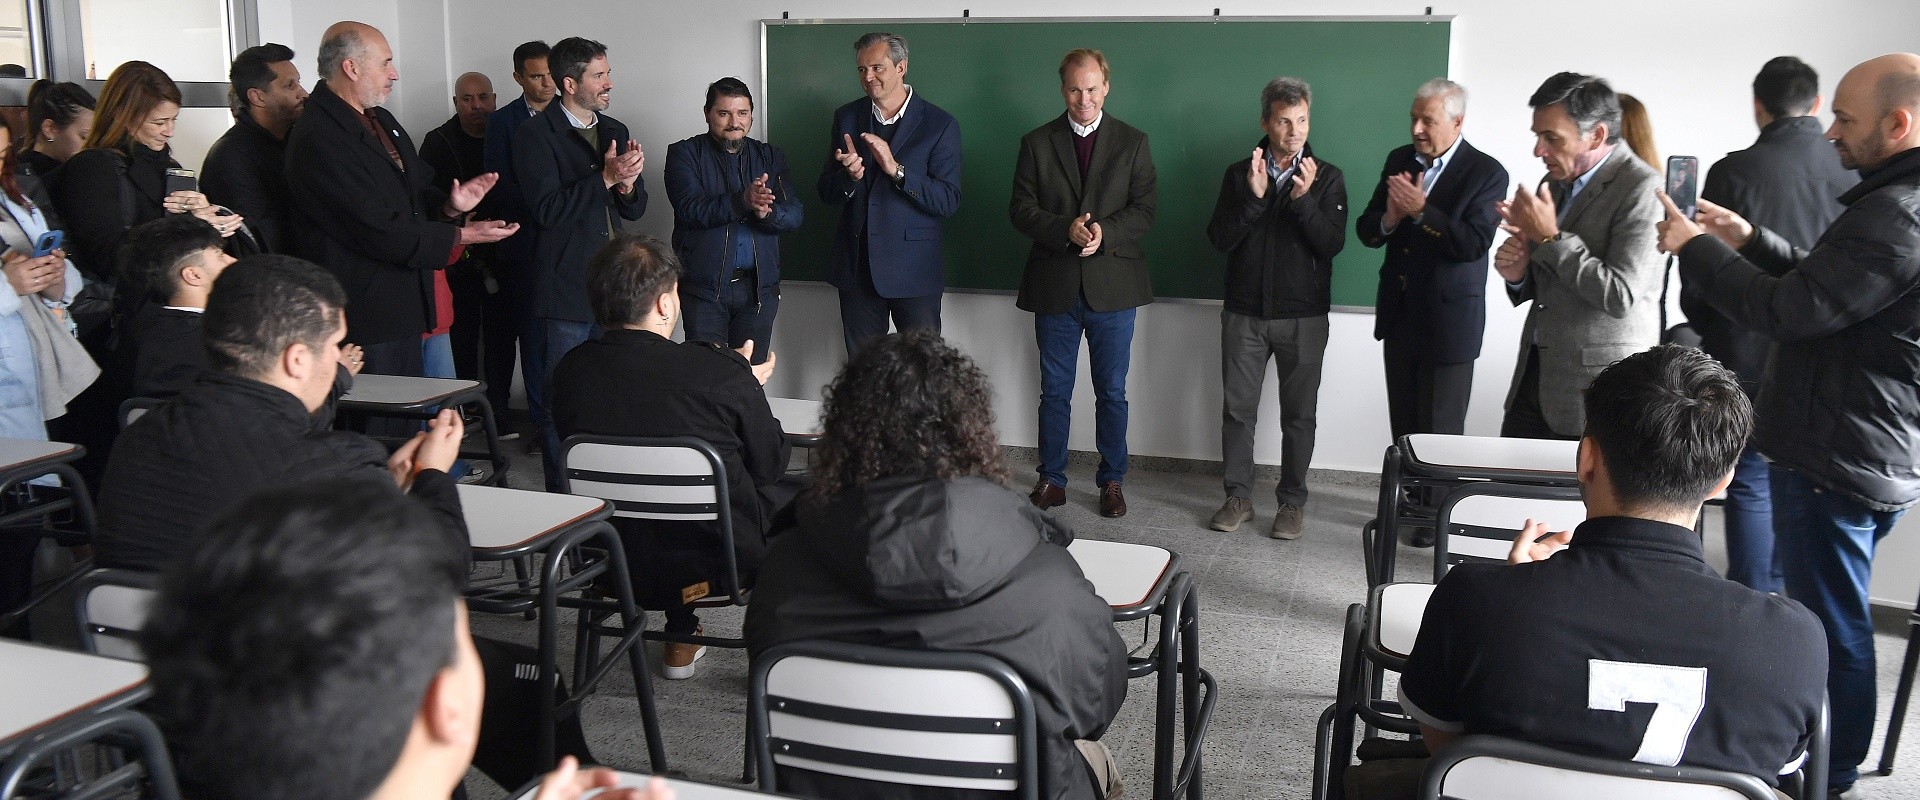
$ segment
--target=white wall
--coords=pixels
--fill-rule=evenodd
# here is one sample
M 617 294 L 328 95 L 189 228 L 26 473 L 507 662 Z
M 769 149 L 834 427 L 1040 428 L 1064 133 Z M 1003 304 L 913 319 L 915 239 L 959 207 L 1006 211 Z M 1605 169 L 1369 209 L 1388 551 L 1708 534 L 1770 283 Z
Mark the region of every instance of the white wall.
M 1819 5 L 1781 0 L 1735 4 L 1621 0 L 1600 6 L 1543 0 L 1462 0 L 1434 5 L 1435 13 L 1455 15 L 1451 76 L 1472 90 L 1466 136 L 1504 163 L 1515 180 L 1533 184 L 1544 171 L 1530 155 L 1528 96 L 1543 78 L 1562 69 L 1600 74 L 1648 104 L 1663 154 L 1698 154 L 1706 163 L 1753 140 L 1749 81 L 1760 65 L 1773 55 L 1797 54 L 1821 71 L 1827 90 L 1850 65 L 1880 53 L 1914 48 L 1912 31 L 1920 29 L 1920 5 L 1907 0 L 1839 0 Z M 628 124 L 658 164 L 668 143 L 700 131 L 699 105 L 708 81 L 735 74 L 759 89 L 759 20 L 790 12 L 793 18 L 947 17 L 968 6 L 975 17 L 1117 15 L 1281 15 L 1405 14 L 1423 5 L 1379 0 L 1292 2 L 1121 0 L 973 0 L 963 3 L 898 0 L 880 9 L 809 0 L 690 3 L 620 0 L 574 0 L 562 6 L 513 0 L 442 0 L 394 5 L 363 0 L 260 0 L 263 38 L 295 46 L 306 70 L 321 29 L 337 19 L 352 18 L 380 26 L 393 41 L 403 80 L 390 106 L 416 134 L 448 117 L 450 76 L 474 69 L 491 75 L 504 103 L 514 95 L 507 69 L 511 48 L 526 39 L 586 35 L 608 43 L 615 72 L 614 114 Z M 1218 304 L 1163 302 L 1142 309 L 1137 324 L 1130 384 L 1132 452 L 1143 455 L 1218 459 Z M 1370 314 L 1335 314 L 1321 397 L 1317 467 L 1374 471 L 1388 439 L 1383 386 Z M 1029 315 L 1014 309 L 1010 296 L 955 292 L 945 299 L 945 331 L 989 372 L 997 391 L 996 411 L 1005 443 L 1032 446 L 1036 435 L 1037 368 Z M 830 288 L 789 285 L 775 338 L 782 366 L 772 388 L 784 394 L 813 397 L 841 363 L 836 303 Z M 1468 432 L 1494 434 L 1515 356 L 1522 315 L 1491 285 L 1486 347 L 1477 371 Z M 1920 541 L 1906 534 L 1889 538 L 1874 595 L 1909 604 L 1920 586 Z M 639 228 L 664 236 L 672 229 L 657 168 L 645 174 L 656 204 Z M 1262 421 L 1257 458 L 1277 462 L 1280 442 L 1271 406 Z M 1354 196 L 1369 193 L 1378 163 L 1345 164 Z M 1075 416 L 1073 447 L 1092 449 L 1092 414 Z M 1110 108 L 1124 117 L 1130 104 L 1152 102 L 1117 87 Z M 825 154 L 795 153 L 789 155 L 803 173 Z M 1075 407 L 1090 411 L 1091 399 L 1083 381 Z M 971 197 L 968 202 L 1003 203 L 1004 198 Z M 849 70 L 848 98 L 858 92 Z M 1221 124 L 1247 125 L 1235 115 Z

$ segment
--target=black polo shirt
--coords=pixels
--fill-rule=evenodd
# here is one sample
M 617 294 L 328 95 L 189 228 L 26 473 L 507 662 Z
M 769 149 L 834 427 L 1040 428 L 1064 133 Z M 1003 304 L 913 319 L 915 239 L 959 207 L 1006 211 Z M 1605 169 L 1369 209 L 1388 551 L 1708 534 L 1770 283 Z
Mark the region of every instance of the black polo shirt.
M 1719 576 L 1706 564 L 1697 534 L 1683 527 L 1636 518 L 1603 517 L 1580 524 L 1569 547 L 1543 562 L 1522 565 L 1470 564 L 1454 568 L 1434 590 L 1400 684 L 1402 705 L 1420 722 L 1443 731 L 1501 735 L 1581 754 L 1664 765 L 1682 764 L 1750 774 L 1772 782 L 1785 766 L 1798 761 L 1817 719 L 1827 674 L 1826 638 L 1818 620 L 1795 600 L 1762 594 Z

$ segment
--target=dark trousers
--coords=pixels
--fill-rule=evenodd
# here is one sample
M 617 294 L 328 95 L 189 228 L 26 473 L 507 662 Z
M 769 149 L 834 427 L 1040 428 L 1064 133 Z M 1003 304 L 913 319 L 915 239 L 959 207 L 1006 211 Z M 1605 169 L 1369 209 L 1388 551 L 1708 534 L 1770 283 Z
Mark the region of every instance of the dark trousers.
M 1554 431 L 1545 419 L 1540 400 L 1540 374 L 1538 349 L 1530 346 L 1519 388 L 1509 404 L 1503 421 L 1500 436 L 1508 438 L 1523 438 L 1557 440 L 1573 440 L 1580 437 L 1562 435 Z
M 1474 361 L 1445 364 L 1431 362 L 1422 357 L 1421 341 L 1410 337 L 1389 337 L 1383 341 L 1383 356 L 1391 432 L 1396 442 L 1403 435 L 1418 433 L 1463 434 L 1471 392 Z
M 888 334 L 889 317 L 894 328 L 902 332 L 913 329 L 927 329 L 940 332 L 942 295 L 896 298 L 882 297 L 873 287 L 871 271 L 863 252 L 860 267 L 850 287 L 839 287 L 839 297 L 846 351 L 850 358 L 865 341 Z
M 685 340 L 723 343 L 730 348 L 738 348 L 750 340 L 755 344 L 750 361 L 757 364 L 764 362 L 771 349 L 771 338 L 780 300 L 779 286 L 758 287 L 754 278 L 750 276 L 730 281 L 723 285 L 717 298 L 704 298 L 689 290 L 686 283 L 682 283 L 679 293 L 681 303 Z
M 1222 426 L 1225 489 L 1228 496 L 1250 497 L 1253 478 L 1253 452 L 1260 399 L 1269 359 L 1275 364 L 1282 435 L 1281 478 L 1276 488 L 1277 502 L 1303 507 L 1308 500 L 1307 475 L 1315 443 L 1317 424 L 1317 398 L 1330 327 L 1328 316 L 1268 320 L 1222 311 L 1222 367 L 1224 388 Z
M 519 305 L 502 286 L 488 292 L 485 268 L 480 262 L 470 259 L 449 269 L 449 284 L 455 303 L 455 318 L 450 332 L 456 375 L 462 379 L 486 381 L 488 399 L 499 419 L 506 423 L 521 326 Z

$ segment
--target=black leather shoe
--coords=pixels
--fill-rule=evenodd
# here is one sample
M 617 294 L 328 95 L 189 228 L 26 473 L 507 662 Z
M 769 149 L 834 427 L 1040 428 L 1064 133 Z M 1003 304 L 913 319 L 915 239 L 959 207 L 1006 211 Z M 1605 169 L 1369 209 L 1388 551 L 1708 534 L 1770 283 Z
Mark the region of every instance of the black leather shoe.
M 1043 477 L 1036 485 L 1030 494 L 1029 499 L 1034 506 L 1042 510 L 1063 505 L 1066 501 L 1064 489 L 1047 481 Z
M 1433 527 L 1423 526 L 1411 528 L 1407 541 L 1409 545 L 1418 548 L 1432 548 L 1435 544 L 1435 533 Z
M 1099 513 L 1104 517 L 1115 518 L 1124 516 L 1127 512 L 1127 508 L 1120 481 L 1110 481 L 1102 485 Z

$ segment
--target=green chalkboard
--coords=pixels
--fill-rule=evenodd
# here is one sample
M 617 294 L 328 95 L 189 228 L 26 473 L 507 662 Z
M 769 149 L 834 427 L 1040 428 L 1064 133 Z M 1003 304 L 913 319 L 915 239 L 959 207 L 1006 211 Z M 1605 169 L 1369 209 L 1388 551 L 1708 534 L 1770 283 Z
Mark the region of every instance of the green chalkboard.
M 1366 20 L 1173 19 L 805 21 L 768 20 L 764 27 L 763 119 L 769 140 L 785 149 L 806 205 L 806 224 L 783 245 L 783 273 L 789 279 L 821 280 L 839 211 L 823 205 L 813 187 L 830 153 L 827 139 L 833 108 L 861 96 L 851 44 L 865 31 L 888 30 L 906 37 L 910 46 L 908 81 L 920 96 L 955 114 L 961 125 L 964 163 L 961 209 L 944 227 L 947 284 L 950 288 L 1008 290 L 1017 289 L 1029 244 L 1009 223 L 1007 209 L 1020 136 L 1064 112 L 1056 70 L 1062 54 L 1075 47 L 1098 47 L 1112 63 L 1111 90 L 1105 110 L 1149 134 L 1158 176 L 1158 213 L 1145 245 L 1157 296 L 1220 299 L 1226 258 L 1208 243 L 1204 232 L 1228 162 L 1246 159 L 1260 137 L 1258 93 L 1271 77 L 1284 74 L 1306 79 L 1314 88 L 1310 141 L 1318 158 L 1339 166 L 1347 178 L 1353 218 L 1364 208 L 1387 152 L 1408 141 L 1408 112 L 1415 87 L 1448 71 L 1449 22 L 1436 18 Z M 1335 262 L 1332 296 L 1335 305 L 1372 307 L 1381 253 L 1362 247 L 1349 226 L 1349 244 Z

